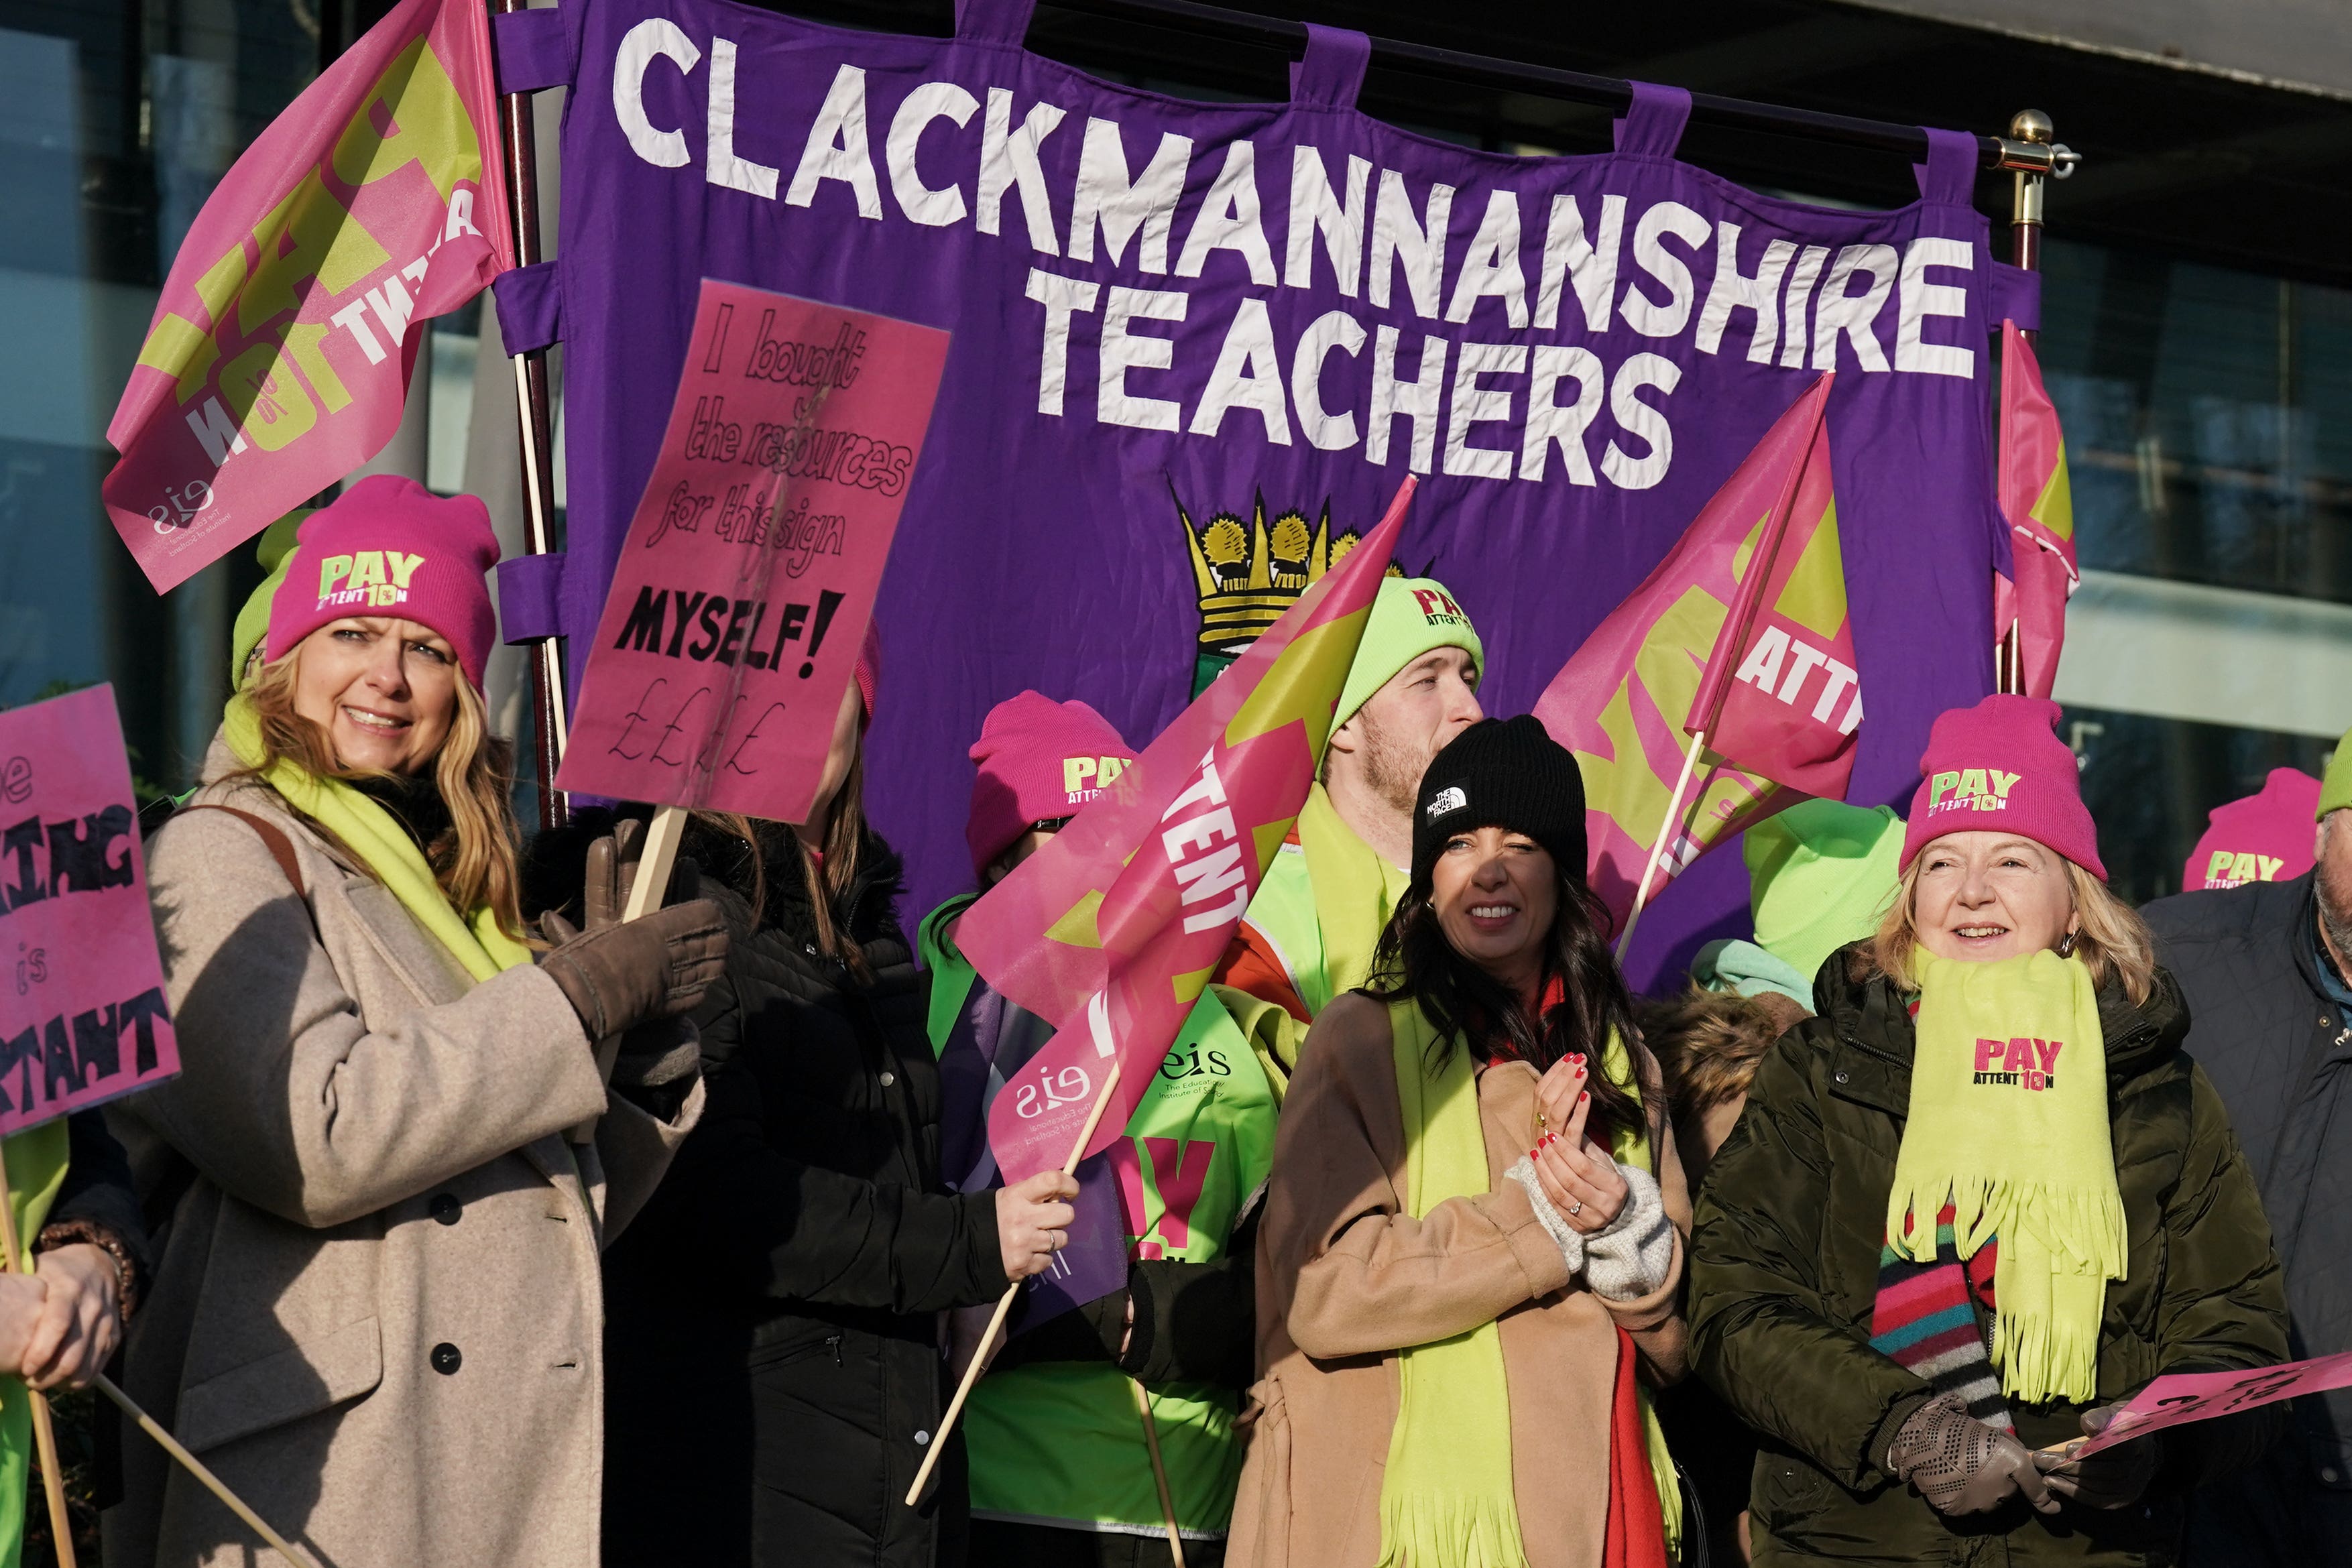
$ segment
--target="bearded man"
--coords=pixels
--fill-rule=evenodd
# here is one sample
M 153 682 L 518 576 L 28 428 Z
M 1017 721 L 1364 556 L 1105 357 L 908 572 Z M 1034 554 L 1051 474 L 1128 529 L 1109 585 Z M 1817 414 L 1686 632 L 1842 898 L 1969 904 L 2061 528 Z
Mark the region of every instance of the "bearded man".
M 2145 908 L 2160 961 L 2179 981 L 2194 1019 L 2186 1044 L 2221 1095 L 2258 1184 L 2287 1286 L 2294 1359 L 2352 1351 L 2352 734 L 2336 750 L 2316 805 L 2315 868 L 2299 878 L 2179 894 Z M 2294 1400 L 2287 1433 L 2261 1464 L 2195 1494 L 2185 1562 L 2201 1568 L 2352 1563 L 2352 1389 Z M 2219 1311 L 2219 1302 L 2189 1302 L 2184 1311 Z
M 1477 632 L 1451 594 L 1434 580 L 1389 578 L 1381 586 L 1340 697 L 1320 774 L 1290 835 L 1276 855 L 1213 981 L 1277 1082 L 1286 1079 L 1306 1026 L 1330 999 L 1364 983 L 1381 932 L 1409 879 L 1414 806 L 1423 775 L 1439 748 L 1484 716 L 1476 694 L 1485 659 Z

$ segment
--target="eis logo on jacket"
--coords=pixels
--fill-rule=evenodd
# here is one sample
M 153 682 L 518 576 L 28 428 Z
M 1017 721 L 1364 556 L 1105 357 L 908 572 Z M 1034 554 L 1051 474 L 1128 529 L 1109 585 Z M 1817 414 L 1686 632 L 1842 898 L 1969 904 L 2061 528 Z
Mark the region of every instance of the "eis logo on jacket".
M 395 550 L 362 550 L 348 555 L 331 555 L 321 560 L 317 607 L 392 608 L 405 602 L 414 573 L 427 559 L 423 554 L 409 554 Z
M 2054 1087 L 2054 1065 L 2063 1048 L 2063 1041 L 2017 1036 L 2006 1041 L 1980 1037 L 1976 1042 L 1973 1084 L 2013 1086 L 2032 1093 Z
M 1927 811 L 1931 815 L 1940 811 L 1997 812 L 2007 810 L 2010 792 L 2021 775 L 1995 768 L 1969 768 L 1939 772 L 1932 776 Z

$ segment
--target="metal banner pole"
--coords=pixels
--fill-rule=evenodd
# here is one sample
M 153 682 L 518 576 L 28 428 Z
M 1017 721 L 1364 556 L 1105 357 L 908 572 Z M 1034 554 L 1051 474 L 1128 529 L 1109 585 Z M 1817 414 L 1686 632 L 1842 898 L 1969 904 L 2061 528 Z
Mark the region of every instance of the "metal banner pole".
M 2049 116 L 2038 110 L 2024 110 L 2012 116 L 2004 150 L 2023 143 L 2022 151 L 2050 150 L 2043 169 L 2032 166 L 2038 160 L 2003 158 L 2003 166 L 2012 170 L 2013 188 L 2011 229 L 2013 264 L 2024 271 L 2041 270 L 2046 180 L 2053 175 L 2062 178 L 2072 172 L 2072 159 L 2061 162 L 2056 155 L 2066 151 L 2054 145 L 2054 126 Z M 2022 693 L 2024 685 L 2019 629 L 2012 623 L 1996 651 L 1996 689 L 2006 694 Z M 2029 343 L 2039 334 L 2026 331 Z
M 519 431 L 526 515 L 526 549 L 534 556 L 552 550 L 552 444 L 549 383 L 544 350 L 513 355 L 518 400 Z M 536 743 L 536 777 L 541 830 L 562 827 L 569 818 L 566 800 L 554 779 L 568 738 L 560 642 L 551 635 L 532 644 L 531 678 Z M 535 127 L 530 93 L 502 94 L 500 124 L 518 266 L 530 266 L 541 259 Z M 501 14 L 525 9 L 525 0 L 493 0 L 494 9 Z

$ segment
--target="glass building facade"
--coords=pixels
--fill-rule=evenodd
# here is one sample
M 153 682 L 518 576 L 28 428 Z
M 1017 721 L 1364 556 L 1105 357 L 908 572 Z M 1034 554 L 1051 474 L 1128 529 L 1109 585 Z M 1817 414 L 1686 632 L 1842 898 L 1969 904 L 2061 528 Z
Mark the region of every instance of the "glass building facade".
M 2089 160 L 2082 175 L 2051 191 L 2042 360 L 2067 432 L 2084 580 L 2058 688 L 2118 889 L 2137 900 L 2177 890 L 2183 861 L 2212 806 L 2256 789 L 2271 767 L 2321 768 L 2352 713 L 2352 271 L 2328 236 L 2346 204 L 2341 171 L 2294 183 L 2234 180 L 2220 205 L 2212 169 L 2152 144 L 2161 123 L 2192 151 L 2243 125 L 2279 147 L 2341 145 L 2352 106 L 1816 0 L 1726 1 L 1510 26 L 1376 1 L 1265 8 L 1433 43 L 1858 114 L 1997 129 L 2023 102 L 2042 102 Z M 0 0 L 0 706 L 98 679 L 114 682 L 142 777 L 159 789 L 184 787 L 218 719 L 229 619 L 258 573 L 244 549 L 159 600 L 106 524 L 98 485 L 113 460 L 103 433 L 180 236 L 234 156 L 382 6 L 370 0 Z M 492 323 L 477 306 L 437 323 L 420 372 L 408 464 L 436 490 L 484 489 L 512 458 L 512 412 Z M 1199 97 L 1268 97 L 1282 91 L 1279 54 L 1152 33 L 1045 6 L 1032 46 L 1102 73 Z M 1374 71 L 1367 110 L 1438 135 L 1497 149 L 1586 151 L 1608 133 L 1600 111 Z M 1693 131 L 1687 154 L 1755 185 L 1874 205 L 1907 199 L 1901 161 Z M 813 0 L 824 19 L 921 33 L 949 30 L 947 0 Z M 521 721 L 510 658 L 492 702 L 511 726 Z M 2007 183 L 1987 177 L 1979 205 L 2005 217 Z

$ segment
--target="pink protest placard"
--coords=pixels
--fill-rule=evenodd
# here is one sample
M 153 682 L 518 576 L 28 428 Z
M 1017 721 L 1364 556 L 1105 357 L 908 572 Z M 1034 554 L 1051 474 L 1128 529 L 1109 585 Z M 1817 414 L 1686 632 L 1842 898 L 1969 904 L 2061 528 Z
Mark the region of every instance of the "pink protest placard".
M 798 821 L 813 801 L 842 694 L 847 688 L 944 367 L 949 335 L 915 324 L 706 277 L 661 452 L 628 530 L 588 660 L 557 784 L 566 790 Z
M 2252 1370 L 2170 1375 L 2158 1377 L 2128 1402 L 2099 1436 L 2070 1450 L 2072 1457 L 2081 1458 L 2168 1427 L 2210 1419 L 2298 1396 L 2352 1385 L 2352 1352 Z
M 156 1083 L 180 1071 L 149 903 L 129 766 L 110 686 L 101 685 L 0 715 L 0 936 L 9 966 L 0 990 L 0 1135 Z

